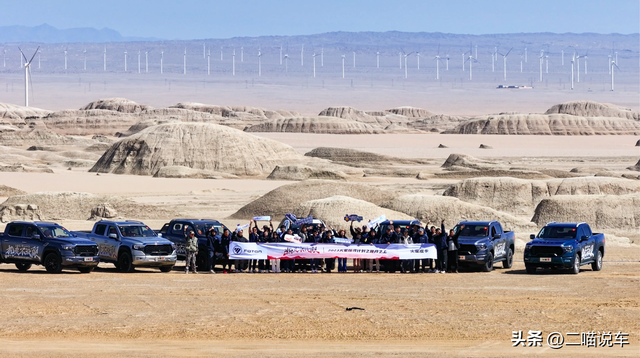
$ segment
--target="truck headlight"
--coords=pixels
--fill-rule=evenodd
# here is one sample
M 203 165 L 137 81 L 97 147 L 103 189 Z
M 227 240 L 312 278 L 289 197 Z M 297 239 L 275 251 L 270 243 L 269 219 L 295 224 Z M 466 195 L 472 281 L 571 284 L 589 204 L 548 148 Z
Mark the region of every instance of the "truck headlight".
M 479 252 L 480 251 L 485 250 L 487 246 L 485 245 L 487 244 L 482 243 L 480 244 L 478 244 L 476 245 Z
M 68 250 L 73 251 L 73 250 L 75 246 L 73 245 L 63 245 L 62 248 L 64 250 Z
M 135 244 L 131 246 L 134 248 L 132 249 L 139 250 L 144 250 L 145 245 L 139 245 Z
M 573 252 L 574 249 L 573 246 L 563 246 L 564 252 L 566 253 Z

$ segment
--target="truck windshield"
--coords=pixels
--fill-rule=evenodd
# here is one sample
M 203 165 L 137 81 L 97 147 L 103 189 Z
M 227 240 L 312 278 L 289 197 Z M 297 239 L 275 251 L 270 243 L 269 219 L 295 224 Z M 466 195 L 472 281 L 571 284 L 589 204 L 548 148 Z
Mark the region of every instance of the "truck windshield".
M 212 228 L 213 228 L 218 231 L 220 235 L 223 231 L 223 226 L 219 224 L 207 223 L 203 223 L 205 224 L 195 224 L 197 235 L 206 235 L 207 232 Z
M 118 226 L 121 233 L 124 237 L 152 237 L 156 236 L 155 232 L 147 226 L 139 225 L 127 225 L 125 226 Z
M 462 229 L 460 235 L 460 236 L 467 237 L 488 237 L 488 226 L 482 225 L 465 225 Z
M 38 228 L 41 232 L 44 237 L 51 238 L 65 238 L 70 237 L 72 236 L 69 231 L 62 227 L 51 225 L 37 225 Z
M 551 239 L 576 239 L 576 228 L 566 227 L 545 227 L 538 233 L 538 238 Z

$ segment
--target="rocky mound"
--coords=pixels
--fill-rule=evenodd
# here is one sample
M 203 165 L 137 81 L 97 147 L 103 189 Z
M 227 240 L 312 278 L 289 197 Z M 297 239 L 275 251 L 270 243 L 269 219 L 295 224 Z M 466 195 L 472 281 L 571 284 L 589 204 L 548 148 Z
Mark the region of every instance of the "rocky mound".
M 630 167 L 626 168 L 629 170 L 640 171 L 640 160 L 638 160 L 638 161 L 635 165 L 635 166 Z
M 410 216 L 403 213 L 384 208 L 367 201 L 355 199 L 351 197 L 338 195 L 322 199 L 312 200 L 302 203 L 292 211 L 297 217 L 306 217 L 310 215 L 323 220 L 330 226 L 337 230 L 341 228 L 348 230 L 350 224 L 344 221 L 345 214 L 355 214 L 363 216 L 364 220 L 360 225 L 364 224 L 368 221 L 383 215 L 392 220 L 410 220 L 415 219 Z
M 251 126 L 246 128 L 245 131 L 250 132 L 280 132 L 303 133 L 330 134 L 369 134 L 382 132 L 368 124 L 355 121 L 332 117 L 305 117 L 303 118 L 292 118 L 268 120 Z
M 153 177 L 170 178 L 186 178 L 209 179 L 230 179 L 237 178 L 237 176 L 231 174 L 211 171 L 194 169 L 186 167 L 180 166 L 167 166 L 159 169 Z
M 330 160 L 334 162 L 341 163 L 349 165 L 354 164 L 362 164 L 366 163 L 367 166 L 374 164 L 429 164 L 430 161 L 418 159 L 408 159 L 395 157 L 369 152 L 346 148 L 324 147 L 319 147 L 305 153 L 305 156 Z
M 114 111 L 124 113 L 138 113 L 151 108 L 150 106 L 136 103 L 136 102 L 123 98 L 109 98 L 107 99 L 102 99 L 95 101 L 91 102 L 79 110 L 88 110 L 97 109 Z
M 585 177 L 561 179 L 539 180 L 528 180 L 504 177 L 500 178 L 492 178 L 483 177 L 479 178 L 469 178 L 446 189 L 443 195 L 456 197 L 467 202 L 488 207 L 517 215 L 530 215 L 543 199 L 558 195 L 622 195 L 634 193 L 640 193 L 640 182 L 626 179 L 598 177 Z
M 187 109 L 195 111 L 204 112 L 223 117 L 230 117 L 241 118 L 256 117 L 254 119 L 280 119 L 298 117 L 302 117 L 299 113 L 292 111 L 278 110 L 274 111 L 255 107 L 235 106 L 236 107 L 212 105 L 190 102 L 183 102 L 170 107 L 171 108 L 178 108 Z
M 20 195 L 25 194 L 25 192 L 21 190 L 7 186 L 3 185 L 0 185 L 0 197 L 8 197 L 16 195 Z
M 453 129 L 459 124 L 464 122 L 468 120 L 468 117 L 446 115 L 444 114 L 435 114 L 424 118 L 420 118 L 410 122 L 406 124 L 411 128 L 423 131 L 439 132 Z
M 515 169 L 485 169 L 477 170 L 473 169 L 471 170 L 465 170 L 449 171 L 437 173 L 434 174 L 435 177 L 445 179 L 465 179 L 479 177 L 508 177 L 526 179 L 548 179 L 553 177 L 540 171 L 534 171 Z
M 537 206 L 532 220 L 540 226 L 550 221 L 565 222 L 588 222 L 592 228 L 599 230 L 608 230 L 625 231 L 631 234 L 637 234 L 640 224 L 640 194 L 630 194 L 628 195 L 608 195 L 560 196 L 544 199 Z
M 246 219 L 258 215 L 270 215 L 273 217 L 281 217 L 285 214 L 290 212 L 300 204 L 310 200 L 321 199 L 337 195 L 349 196 L 353 198 L 370 202 L 377 205 L 393 198 L 395 194 L 392 192 L 368 185 L 324 180 L 308 180 L 279 187 L 271 191 L 243 207 L 229 217 L 235 219 Z
M 319 116 L 324 116 L 341 118 L 350 120 L 354 121 L 367 122 L 376 122 L 375 117 L 368 114 L 361 110 L 351 107 L 345 106 L 343 107 L 330 107 L 323 110 L 319 113 Z
M 155 175 L 160 168 L 167 166 L 181 166 L 196 169 L 215 171 L 239 175 L 259 175 L 271 172 L 277 165 L 304 159 L 292 147 L 273 140 L 262 138 L 234 129 L 219 125 L 207 123 L 170 123 L 151 127 L 115 143 L 104 154 L 90 171 L 94 172 L 124 174 Z
M 425 109 L 418 108 L 407 106 L 399 107 L 386 110 L 385 112 L 388 113 L 399 115 L 412 118 L 422 118 L 434 116 L 435 114 Z
M 588 117 L 616 117 L 636 120 L 640 120 L 640 113 L 629 109 L 610 104 L 601 103 L 590 101 L 573 101 L 555 105 L 548 109 L 544 114 L 567 114 L 575 116 Z
M 506 230 L 535 231 L 535 225 L 526 220 L 520 219 L 510 214 L 502 212 L 486 207 L 465 202 L 453 197 L 425 195 L 404 195 L 386 202 L 381 205 L 382 207 L 401 212 L 425 222 L 430 221 L 437 226 L 443 218 L 447 228 L 451 228 L 460 221 L 464 219 L 471 220 L 498 220 L 502 223 Z
M 137 115 L 130 113 L 124 113 L 112 110 L 100 109 L 91 109 L 89 110 L 66 110 L 58 111 L 48 114 L 43 120 L 48 129 L 55 131 L 59 133 L 82 135 L 93 134 L 112 135 L 116 132 L 128 128 L 139 120 Z
M 635 146 L 640 146 L 640 140 L 637 141 Z
M 52 112 L 51 111 L 30 107 L 26 107 L 12 104 L 4 103 L 0 103 L 0 124 L 5 125 L 25 124 L 25 119 L 32 117 L 43 117 Z
M 492 115 L 473 118 L 457 126 L 453 129 L 443 132 L 447 134 L 489 134 L 512 135 L 637 135 L 640 131 L 640 122 L 624 118 L 604 117 L 580 117 L 564 114 L 523 114 L 519 115 Z
M 93 215 L 90 214 L 94 208 L 105 203 L 115 210 L 122 217 L 128 219 L 158 219 L 170 217 L 175 213 L 150 205 L 142 205 L 121 197 L 74 192 L 41 192 L 31 194 L 11 196 L 0 205 L 0 221 L 5 222 L 16 220 L 58 220 L 62 219 L 73 220 L 85 220 Z
M 467 170 L 472 169 L 481 170 L 504 169 L 504 166 L 495 162 L 493 162 L 473 157 L 469 155 L 452 153 L 446 160 L 441 167 L 447 170 Z
M 20 147 L 25 146 L 38 146 L 42 147 L 49 146 L 72 145 L 88 146 L 97 142 L 87 138 L 71 136 L 60 135 L 43 128 L 37 128 L 33 129 L 29 128 L 24 129 L 9 131 L 4 131 L 0 132 L 0 145 L 7 146 L 16 146 Z
M 338 170 L 324 169 L 313 168 L 308 166 L 300 165 L 281 166 L 277 165 L 267 178 L 271 180 L 298 180 L 317 179 L 340 180 L 347 180 L 347 174 Z

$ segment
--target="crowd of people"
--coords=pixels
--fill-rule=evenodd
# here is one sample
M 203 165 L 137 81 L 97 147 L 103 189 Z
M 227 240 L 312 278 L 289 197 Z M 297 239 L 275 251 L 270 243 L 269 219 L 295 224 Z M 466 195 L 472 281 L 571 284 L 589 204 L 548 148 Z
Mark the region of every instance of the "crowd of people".
M 322 225 L 301 225 L 295 234 L 301 243 L 331 243 L 342 242 L 346 239 L 356 245 L 395 244 L 434 244 L 437 251 L 437 259 L 396 260 L 392 259 L 352 259 L 351 269 L 355 273 L 369 272 L 436 273 L 458 273 L 458 232 L 452 229 L 446 232 L 444 219 L 439 227 L 417 224 L 410 227 L 402 228 L 391 221 L 383 227 L 377 226 L 370 228 L 366 225 L 356 228 L 351 221 L 348 239 L 346 230 L 338 230 Z M 245 237 L 244 230 L 231 231 L 225 228 L 221 234 L 213 227 L 207 233 L 207 270 L 211 273 L 215 273 L 214 267 L 220 264 L 223 273 L 308 273 L 330 273 L 335 269 L 337 259 L 337 272 L 342 273 L 348 272 L 347 258 L 303 259 L 240 260 L 231 260 L 229 254 L 230 242 L 280 243 L 285 241 L 285 235 L 294 235 L 294 230 L 283 225 L 274 230 L 272 222 L 259 228 L 255 220 L 249 226 L 249 236 Z M 198 250 L 197 241 L 193 241 L 194 235 L 190 232 L 187 238 L 187 264 L 184 272 L 189 273 L 189 265 L 196 274 L 195 255 Z

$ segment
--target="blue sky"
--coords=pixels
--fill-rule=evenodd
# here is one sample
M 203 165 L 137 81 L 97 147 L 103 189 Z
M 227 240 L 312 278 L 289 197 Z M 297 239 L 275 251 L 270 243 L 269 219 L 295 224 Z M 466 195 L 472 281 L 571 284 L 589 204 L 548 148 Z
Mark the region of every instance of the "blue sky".
M 106 27 L 119 31 L 122 35 L 174 39 L 222 38 L 241 36 L 279 35 L 301 35 L 335 31 L 370 31 L 445 32 L 463 34 L 481 34 L 531 32 L 620 33 L 627 34 L 640 32 L 640 1 L 636 0 L 379 0 L 208 0 L 156 0 L 152 1 L 134 0 L 32 0 L 26 1 L 0 0 L 0 26 L 15 25 L 33 26 L 47 23 L 58 28 L 89 27 L 101 28 Z

